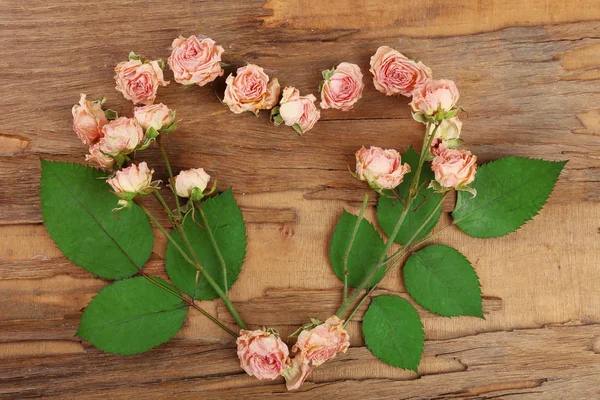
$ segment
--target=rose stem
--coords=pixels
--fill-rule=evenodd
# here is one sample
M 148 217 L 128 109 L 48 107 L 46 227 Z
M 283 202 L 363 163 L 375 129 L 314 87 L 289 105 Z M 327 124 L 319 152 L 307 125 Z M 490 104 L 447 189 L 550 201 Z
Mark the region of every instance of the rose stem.
M 180 234 L 181 238 L 192 255 L 196 263 L 191 265 L 199 266 L 198 270 L 202 271 L 208 282 L 224 301 L 227 307 L 242 329 L 247 329 L 247 327 L 237 312 L 237 311 L 227 296 L 228 287 L 227 284 L 227 276 L 226 269 L 224 275 L 225 287 L 225 294 L 218 285 L 206 271 L 203 271 L 199 259 L 195 250 L 191 244 L 187 235 L 181 223 L 182 215 L 178 196 L 176 191 L 173 173 L 164 147 L 159 137 L 158 141 L 162 157 L 165 163 L 168 173 L 171 185 L 171 189 L 174 195 L 176 203 L 177 217 L 175 220 L 172 213 L 162 198 L 159 193 L 157 197 L 169 215 L 176 229 Z
M 247 326 L 241 318 L 231 301 L 218 285 L 207 272 L 203 270 L 203 268 L 199 262 L 192 261 L 192 260 L 166 230 L 150 212 L 149 210 L 142 206 L 142 209 L 150 219 L 180 253 L 187 262 L 203 273 L 204 276 L 208 282 L 223 301 L 234 319 L 235 319 L 240 328 L 247 329 Z M 189 247 L 191 245 L 188 240 Z
M 343 300 L 346 301 L 348 293 L 348 267 L 347 269 L 348 262 L 348 258 L 350 253 L 356 236 L 360 225 L 362 221 L 363 217 L 368 201 L 368 191 L 365 195 L 356 223 L 354 227 L 349 241 L 345 252 L 343 258 L 343 267 L 344 283 Z
M 418 167 L 411 183 L 409 191 L 409 195 L 403 211 L 394 228 L 376 264 L 371 269 L 367 275 L 348 298 L 343 303 L 335 314 L 341 319 L 347 310 L 365 288 L 371 279 L 376 273 L 379 265 L 386 257 L 396 237 L 417 193 L 415 189 L 418 187 L 420 176 L 426 153 L 440 124 L 435 124 L 435 128 L 429 134 L 429 123 L 427 126 L 423 144 L 421 151 Z
M 365 301 L 371 295 L 378 285 L 387 275 L 390 271 L 400 264 L 405 255 L 412 251 L 413 248 L 430 240 L 440 232 L 453 224 L 448 225 L 437 232 L 424 239 L 419 241 L 412 246 L 412 243 L 418 235 L 431 220 L 435 214 L 442 205 L 448 193 L 446 192 L 424 222 L 406 243 L 401 254 L 399 250 L 396 254 L 398 254 L 398 258 L 387 268 L 381 278 L 363 297 L 353 310 L 342 326 L 345 327 Z
M 157 286 L 179 298 L 200 312 L 228 333 L 234 337 L 238 338 L 238 335 L 226 326 L 220 321 L 216 318 L 211 315 L 205 310 L 197 305 L 193 298 L 191 301 L 182 296 L 178 293 L 162 285 L 140 270 L 139 273 L 149 281 Z

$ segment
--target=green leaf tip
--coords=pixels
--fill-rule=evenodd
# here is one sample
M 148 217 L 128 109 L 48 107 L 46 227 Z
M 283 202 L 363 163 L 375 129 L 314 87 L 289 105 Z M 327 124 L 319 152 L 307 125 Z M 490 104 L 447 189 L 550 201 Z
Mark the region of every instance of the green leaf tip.
M 482 301 L 480 283 L 476 273 L 468 259 L 456 249 L 445 245 L 434 244 L 426 247 L 414 253 L 407 261 L 403 269 L 404 281 L 407 291 L 416 302 L 431 312 L 447 317 L 460 316 L 469 316 L 484 318 L 482 307 Z
M 116 282 L 102 289 L 89 303 L 85 309 L 77 331 L 76 336 L 88 341 L 97 348 L 108 353 L 124 355 L 138 354 L 149 350 L 167 341 L 175 335 L 182 327 L 186 317 L 188 307 L 183 300 L 171 292 L 177 293 L 176 289 L 160 278 L 138 276 Z
M 347 269 L 348 273 L 347 280 L 349 286 L 354 287 L 358 286 L 378 260 L 385 246 L 383 240 L 373 225 L 365 219 L 361 220 L 357 229 L 358 217 L 344 210 L 342 215 L 336 226 L 330 245 L 330 260 L 332 268 L 336 276 L 343 282 L 344 280 L 344 260 L 352 234 L 356 227 L 356 234 L 349 254 L 346 260 Z M 382 277 L 385 271 L 385 265 L 382 265 L 370 281 L 368 286 L 372 286 L 378 282 Z
M 459 192 L 456 207 L 452 215 L 457 226 L 463 231 L 471 236 L 479 238 L 487 238 L 503 236 L 516 230 L 540 212 L 549 197 L 567 161 L 557 162 L 520 157 L 506 157 L 480 166 L 474 181 L 469 186 L 478 192 L 475 198 L 464 192 Z
M 422 323 L 416 310 L 409 301 L 401 297 L 393 295 L 382 295 L 374 298 L 363 318 L 362 330 L 366 345 L 375 356 L 388 365 L 417 372 L 424 346 L 424 331 Z
M 218 284 L 221 289 L 225 291 L 231 288 L 239 276 L 246 254 L 247 240 L 245 223 L 240 209 L 230 188 L 218 195 L 206 199 L 200 203 L 201 210 L 196 208 L 186 216 L 183 227 L 197 254 L 203 267 Z M 170 279 L 181 291 L 200 300 L 210 300 L 219 296 L 201 273 L 196 287 L 196 268 L 185 261 L 173 244 L 169 242 L 165 253 L 166 269 Z M 179 232 L 174 231 L 171 236 L 181 247 L 188 250 Z M 222 257 L 226 267 L 226 275 L 221 261 Z M 212 243 L 214 238 L 216 246 Z

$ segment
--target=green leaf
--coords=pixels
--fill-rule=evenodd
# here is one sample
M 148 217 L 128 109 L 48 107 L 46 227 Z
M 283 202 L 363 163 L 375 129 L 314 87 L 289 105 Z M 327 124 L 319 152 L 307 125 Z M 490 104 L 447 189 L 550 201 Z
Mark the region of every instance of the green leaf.
M 142 353 L 167 341 L 179 331 L 184 323 L 187 311 L 187 306 L 180 298 L 156 285 L 160 285 L 176 292 L 176 289 L 161 279 L 152 277 L 153 283 L 144 277 L 140 276 L 116 282 L 102 289 L 88 304 L 81 319 L 76 335 L 88 341 L 97 348 L 107 352 L 125 355 Z
M 455 109 L 450 111 L 449 111 L 445 113 L 444 118 L 445 119 L 449 119 L 453 117 L 458 113 L 459 109 Z
M 440 194 L 435 192 L 424 185 L 419 192 L 411 207 L 411 211 L 407 214 L 399 232 L 395 238 L 395 242 L 401 244 L 405 244 L 423 224 L 437 206 L 441 198 Z M 403 203 L 394 197 L 392 191 L 384 191 L 384 196 L 379 196 L 377 214 L 379 225 L 387 236 L 393 232 L 395 226 L 403 211 Z M 397 194 L 405 201 L 408 197 L 410 185 L 418 166 L 419 156 L 412 147 L 402 156 L 402 163 L 408 162 L 411 167 L 411 172 L 405 175 L 402 183 L 395 189 Z M 435 213 L 433 217 L 421 231 L 414 240 L 421 239 L 431 232 L 438 222 L 442 212 L 440 207 Z M 420 184 L 435 179 L 428 162 L 424 163 L 421 173 Z
M 219 285 L 222 290 L 228 290 L 238 278 L 246 254 L 246 230 L 242 214 L 232 193 L 231 188 L 221 194 L 210 198 L 201 203 L 206 219 L 201 216 L 200 210 L 196 209 L 185 218 L 184 229 L 200 260 L 202 266 Z M 196 291 L 195 286 L 197 268 L 185 261 L 182 256 L 170 242 L 166 250 L 166 267 L 169 277 L 178 288 L 191 296 L 195 295 L 196 299 L 207 300 L 217 298 L 217 294 L 201 273 Z M 187 252 L 187 248 L 177 231 L 172 231 L 172 238 Z M 227 286 L 225 286 L 224 271 L 216 248 L 218 248 L 227 268 Z M 213 246 L 209 232 L 209 228 L 213 233 L 217 247 Z
M 173 131 L 177 128 L 177 122 L 173 122 L 172 124 L 167 127 L 164 127 L 158 130 L 159 133 L 169 133 Z
M 322 75 L 324 80 L 327 81 L 331 79 L 331 78 L 335 73 L 335 67 L 332 67 L 332 69 L 326 69 L 322 71 Z
M 479 282 L 476 272 L 466 257 L 457 250 L 451 247 L 443 245 L 430 245 L 412 255 L 407 261 L 403 269 L 404 281 L 407 291 L 416 302 L 430 311 L 443 316 L 472 316 L 483 318 L 481 291 Z
M 377 262 L 385 247 L 384 242 L 374 227 L 366 219 L 361 220 L 347 260 L 348 281 L 348 285 L 352 287 L 358 286 L 366 276 L 370 270 Z M 349 243 L 356 226 L 359 221 L 357 216 L 344 211 L 337 225 L 331 242 L 330 251 L 330 261 L 335 274 L 342 281 L 344 281 L 344 257 L 348 248 Z M 382 277 L 385 271 L 385 265 L 383 265 L 369 282 L 369 286 L 376 284 Z
M 475 180 L 469 186 L 477 191 L 477 195 L 474 199 L 470 193 L 459 192 L 456 207 L 452 215 L 457 226 L 463 231 L 471 236 L 479 238 L 488 238 L 502 236 L 512 232 L 537 215 L 547 200 L 566 162 L 552 162 L 543 160 L 514 157 L 506 157 L 479 167 Z
M 104 110 L 105 117 L 109 120 L 114 120 L 118 118 L 118 114 L 117 111 L 110 109 L 106 109 L 108 110 Z
M 272 117 L 272 122 L 273 122 L 275 126 L 280 126 L 284 121 L 282 117 L 278 114 Z
M 303 133 L 302 130 L 302 129 L 299 124 L 293 124 L 292 127 L 301 137 Z
M 406 299 L 392 295 L 376 296 L 371 303 L 363 319 L 362 329 L 366 345 L 373 354 L 385 363 L 397 367 L 417 372 L 424 346 L 424 332 L 422 323 L 416 309 Z
M 132 275 L 140 269 L 150 257 L 153 246 L 153 234 L 150 223 L 141 209 L 135 205 L 118 213 L 118 220 L 111 212 L 117 205 L 119 198 L 110 192 L 110 187 L 105 181 L 105 172 L 78 164 L 41 160 L 42 165 L 41 188 L 42 212 L 46 227 L 51 237 L 67 258 L 79 266 L 102 278 L 111 279 L 121 279 Z
M 429 122 L 429 118 L 424 115 L 425 114 L 418 112 L 420 113 L 412 113 L 412 116 L 414 120 L 421 123 L 426 124 Z
M 143 58 L 139 55 L 138 55 L 132 51 L 129 54 L 129 60 L 140 60 Z

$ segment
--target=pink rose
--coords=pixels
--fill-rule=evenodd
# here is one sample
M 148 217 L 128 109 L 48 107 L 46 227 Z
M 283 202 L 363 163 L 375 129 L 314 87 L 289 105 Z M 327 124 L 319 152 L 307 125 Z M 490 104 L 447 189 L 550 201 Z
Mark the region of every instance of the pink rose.
M 402 164 L 400 154 L 395 150 L 391 149 L 385 150 L 378 147 L 371 147 L 367 150 L 364 146 L 356 152 L 356 175 L 360 180 L 367 181 L 374 190 L 393 189 L 399 185 L 403 180 L 404 175 L 411 170 L 409 163 Z
M 348 332 L 343 328 L 343 321 L 336 316 L 332 316 L 323 323 L 310 330 L 303 330 L 300 334 L 296 343 L 293 347 L 293 351 L 298 353 L 299 360 L 313 367 L 317 367 L 326 361 L 334 358 L 338 352 L 345 352 L 350 345 Z
M 363 80 L 363 76 L 358 65 L 345 62 L 341 62 L 334 70 L 326 70 L 322 72 L 325 79 L 322 84 L 321 95 L 321 100 L 320 107 L 324 109 L 330 108 L 339 109 L 343 111 L 347 111 L 351 109 L 356 102 L 361 98 L 364 87 Z
M 285 125 L 290 126 L 298 125 L 302 134 L 313 128 L 315 124 L 320 118 L 320 112 L 315 106 L 316 97 L 311 94 L 304 96 L 300 96 L 299 91 L 293 87 L 286 87 L 283 91 L 283 95 L 280 104 L 279 114 L 282 118 Z
M 286 386 L 288 390 L 295 390 L 299 388 L 306 379 L 311 372 L 312 372 L 312 368 L 307 364 L 302 361 L 299 356 L 292 359 L 288 359 L 288 365 L 283 374 L 286 382 Z
M 168 63 L 174 74 L 174 78 L 176 82 L 186 85 L 195 84 L 202 86 L 213 81 L 218 77 L 223 75 L 224 71 L 221 67 L 221 56 L 225 50 L 221 46 L 217 45 L 215 41 L 209 38 L 199 40 L 194 34 L 186 39 L 182 36 L 174 40 L 172 44 L 173 49 L 171 55 L 168 59 Z
M 74 105 L 72 109 L 73 121 L 73 128 L 82 142 L 91 147 L 95 143 L 102 137 L 102 133 L 101 128 L 109 122 L 106 117 L 99 101 L 86 101 L 86 94 L 81 94 L 79 105 Z
M 271 330 L 266 331 L 260 330 L 249 331 L 247 330 L 241 330 L 240 335 L 237 339 L 237 353 L 240 360 L 241 367 L 250 375 L 262 380 L 271 380 L 275 379 L 283 374 L 289 354 L 287 346 L 279 337 L 276 333 Z
M 199 200 L 201 199 L 211 177 L 201 168 L 197 169 L 193 169 L 182 171 L 174 178 L 175 184 L 175 189 L 178 196 L 188 198 L 192 197 L 192 200 Z
M 150 105 L 135 108 L 134 113 L 134 117 L 138 123 L 143 129 L 145 131 L 152 127 L 157 131 L 164 128 L 168 128 L 174 121 L 175 115 L 174 111 L 171 110 L 165 105 L 161 103 L 160 104 Z
M 280 85 L 276 78 L 269 80 L 269 76 L 264 72 L 263 68 L 253 64 L 249 64 L 237 69 L 237 75 L 234 77 L 231 73 L 226 81 L 226 88 L 223 101 L 235 114 L 247 111 L 251 111 L 258 115 L 259 110 L 272 108 L 277 104 L 280 92 Z
M 399 94 L 410 97 L 412 91 L 422 85 L 428 80 L 432 78 L 432 70 L 421 62 L 416 62 L 408 58 L 401 53 L 387 46 L 381 46 L 371 58 L 370 63 L 371 67 L 370 71 L 374 76 L 373 81 L 375 88 L 389 96 Z
M 449 149 L 442 146 L 433 152 L 435 156 L 430 167 L 435 174 L 435 179 L 441 188 L 449 189 L 450 188 L 460 189 L 466 186 L 474 180 L 477 166 L 476 163 L 477 157 L 467 150 Z
M 121 92 L 126 99 L 131 101 L 135 104 L 153 104 L 159 86 L 165 86 L 170 82 L 164 81 L 163 72 L 157 61 L 153 61 L 143 62 L 138 59 L 131 59 L 128 61 L 119 63 L 115 68 L 116 90 Z
M 103 126 L 102 130 L 103 136 L 103 143 L 101 148 L 106 154 L 114 156 L 121 155 L 125 155 L 130 153 L 140 145 L 144 137 L 144 133 L 141 126 L 132 118 L 120 117 Z
M 459 98 L 459 92 L 454 82 L 450 80 L 429 80 L 424 84 L 416 88 L 412 94 L 414 98 L 410 104 L 415 113 L 422 113 L 428 116 L 432 116 L 439 111 L 447 112 L 454 108 Z
M 96 162 L 100 167 L 104 169 L 108 169 L 112 168 L 115 163 L 114 159 L 104 151 L 105 144 L 104 137 L 98 142 L 89 148 L 90 154 L 86 155 L 86 161 Z
M 147 194 L 156 187 L 152 181 L 152 175 L 155 170 L 150 170 L 145 162 L 141 162 L 139 166 L 134 164 L 126 168 L 117 171 L 114 177 L 107 180 L 107 181 L 117 195 L 123 199 L 130 200 L 137 194 Z

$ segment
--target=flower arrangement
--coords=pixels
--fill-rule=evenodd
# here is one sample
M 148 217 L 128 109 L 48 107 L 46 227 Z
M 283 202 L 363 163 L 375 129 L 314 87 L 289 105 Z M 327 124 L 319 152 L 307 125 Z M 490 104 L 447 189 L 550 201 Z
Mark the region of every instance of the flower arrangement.
M 289 390 L 298 389 L 314 369 L 348 350 L 351 341 L 345 327 L 362 305 L 371 301 L 361 324 L 366 345 L 378 359 L 395 367 L 417 371 L 424 345 L 423 326 L 413 303 L 445 317 L 467 316 L 484 318 L 478 275 L 466 257 L 451 246 L 426 242 L 451 225 L 476 238 L 492 238 L 513 232 L 539 212 L 551 192 L 565 163 L 514 157 L 503 158 L 478 167 L 476 155 L 462 148 L 459 91 L 454 81 L 433 78 L 432 68 L 389 47 L 381 46 L 370 59 L 374 88 L 387 95 L 409 96 L 414 119 L 425 126 L 421 149 L 403 152 L 371 146 L 356 150 L 354 176 L 368 187 L 358 215 L 344 211 L 337 224 L 330 245 L 331 269 L 342 283 L 340 305 L 335 315 L 313 317 L 289 337 L 296 342 L 290 348 L 272 327 L 249 329 L 227 294 L 241 272 L 246 252 L 246 231 L 242 214 L 230 189 L 216 195 L 216 181 L 202 168 L 173 172 L 161 138 L 177 129 L 176 112 L 163 104 L 155 104 L 159 86 L 165 86 L 163 60 L 149 60 L 133 53 L 115 68 L 116 89 L 136 106 L 131 117 L 119 117 L 115 111 L 104 108 L 107 98 L 91 102 L 84 93 L 72 110 L 74 131 L 90 151 L 85 159 L 99 168 L 42 160 L 41 193 L 45 226 L 61 251 L 73 262 L 100 278 L 115 281 L 100 291 L 85 308 L 77 335 L 103 351 L 125 355 L 145 352 L 167 341 L 180 330 L 191 307 L 235 338 L 240 365 L 247 374 L 263 380 L 284 379 Z M 302 94 L 292 85 L 281 89 L 278 79 L 268 76 L 261 67 L 249 63 L 227 77 L 223 103 L 234 113 L 269 111 L 272 123 L 293 128 L 300 136 L 313 129 L 321 116 L 315 94 Z M 174 81 L 185 86 L 207 84 L 224 75 L 223 48 L 210 38 L 175 38 L 168 62 Z M 319 86 L 320 108 L 350 111 L 360 99 L 365 85 L 359 65 L 344 62 L 325 72 Z M 143 268 L 152 251 L 153 234 L 150 222 L 168 239 L 164 265 L 171 282 L 147 274 Z M 403 267 L 404 286 L 412 301 L 393 295 L 372 296 L 382 279 L 397 267 Z M 234 331 L 198 305 L 197 300 L 209 300 L 221 298 L 240 329 Z M 154 169 L 139 158 L 149 146 L 159 147 L 168 175 L 168 184 L 154 179 Z M 451 224 L 432 232 L 440 220 L 442 205 L 451 191 L 459 193 Z M 377 220 L 386 240 L 364 216 L 371 190 L 378 194 Z M 166 228 L 145 204 L 151 197 L 161 205 L 173 229 Z M 173 197 L 174 209 L 161 193 L 166 190 Z

